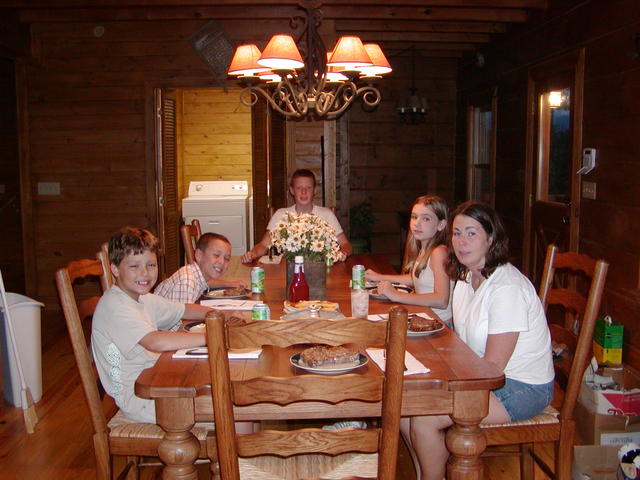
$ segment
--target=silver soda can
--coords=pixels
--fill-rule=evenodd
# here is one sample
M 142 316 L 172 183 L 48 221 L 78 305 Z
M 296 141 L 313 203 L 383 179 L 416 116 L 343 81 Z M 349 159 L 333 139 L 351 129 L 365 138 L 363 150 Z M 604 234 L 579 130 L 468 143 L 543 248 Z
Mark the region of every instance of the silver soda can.
M 351 289 L 365 289 L 365 267 L 362 265 L 354 265 L 352 269 L 352 274 Z
M 270 309 L 268 305 L 263 303 L 255 304 L 252 310 L 252 320 L 268 320 L 270 317 Z
M 265 273 L 263 267 L 256 266 L 251 269 L 251 289 L 252 293 L 264 293 L 264 285 Z

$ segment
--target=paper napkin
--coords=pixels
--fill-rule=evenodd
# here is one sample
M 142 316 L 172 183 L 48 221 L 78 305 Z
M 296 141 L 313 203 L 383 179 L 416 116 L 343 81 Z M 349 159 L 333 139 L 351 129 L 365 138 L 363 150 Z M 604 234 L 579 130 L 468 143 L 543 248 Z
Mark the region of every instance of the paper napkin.
M 281 263 L 282 255 L 273 255 L 270 259 L 268 255 L 264 255 L 266 256 L 262 256 L 259 260 L 259 263 L 266 264 L 277 264 Z
M 208 358 L 208 354 L 207 347 L 200 347 L 196 348 L 190 348 L 177 350 L 173 355 L 172 358 Z M 258 359 L 263 349 L 244 349 L 242 350 L 233 350 L 228 352 L 228 359 Z
M 404 373 L 404 375 L 425 374 L 430 372 L 430 369 L 425 366 L 420 362 L 409 352 L 405 351 L 405 365 L 407 369 Z M 384 354 L 385 350 L 377 348 L 368 348 L 366 351 L 370 358 L 379 366 L 381 370 L 385 371 L 386 361 Z
M 220 310 L 252 310 L 253 306 L 261 302 L 253 300 L 231 299 L 226 299 L 222 298 L 220 299 L 212 299 L 202 300 L 200 304 Z

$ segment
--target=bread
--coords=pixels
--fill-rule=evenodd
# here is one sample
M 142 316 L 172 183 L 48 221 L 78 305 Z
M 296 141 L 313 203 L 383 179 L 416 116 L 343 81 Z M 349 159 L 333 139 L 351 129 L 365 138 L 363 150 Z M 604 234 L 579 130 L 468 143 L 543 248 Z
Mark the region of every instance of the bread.
M 433 319 L 429 319 L 419 316 L 414 315 L 410 317 L 409 324 L 409 330 L 416 332 L 422 332 L 435 330 L 441 327 L 440 321 Z
M 306 348 L 301 352 L 299 364 L 308 367 L 324 367 L 353 365 L 357 365 L 359 361 L 359 354 L 347 348 L 340 346 L 331 347 L 322 345 Z
M 305 301 L 293 302 L 285 301 L 285 308 L 291 307 L 297 310 L 304 310 L 309 309 L 313 305 L 319 306 L 323 310 L 328 310 L 337 311 L 339 307 L 339 303 L 323 300 L 303 300 Z

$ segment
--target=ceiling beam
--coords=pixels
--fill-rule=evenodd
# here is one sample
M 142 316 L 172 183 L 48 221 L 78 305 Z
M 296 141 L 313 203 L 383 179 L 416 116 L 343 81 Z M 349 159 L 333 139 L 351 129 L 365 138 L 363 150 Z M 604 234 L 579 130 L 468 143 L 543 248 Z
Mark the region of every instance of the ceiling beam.
M 20 12 L 20 19 L 24 22 L 67 21 L 110 21 L 180 19 L 258 19 L 279 18 L 288 19 L 300 11 L 293 6 L 268 6 L 260 5 L 252 6 L 249 13 L 245 4 L 244 8 L 237 6 L 203 7 L 189 7 L 175 8 L 171 7 L 115 8 L 27 9 Z M 321 10 L 325 19 L 409 20 L 515 22 L 525 22 L 527 17 L 527 10 L 519 9 L 483 8 L 450 8 L 376 6 L 365 8 L 354 6 L 344 6 L 324 5 Z
M 490 35 L 486 34 L 462 33 L 457 33 L 409 32 L 360 32 L 360 36 L 363 41 L 379 42 L 392 41 L 423 42 L 465 43 L 488 43 L 490 40 Z
M 298 0 L 282 0 L 278 1 L 270 0 L 172 0 L 0 0 L 0 8 L 19 8 L 23 9 L 42 8 L 102 8 L 153 7 L 176 7 L 199 6 L 205 7 L 218 6 L 241 5 L 297 5 Z M 324 0 L 323 5 L 397 5 L 429 7 L 461 7 L 494 8 L 541 9 L 547 8 L 549 0 Z
M 473 44 L 459 43 L 434 43 L 430 44 L 420 43 L 415 43 L 416 50 L 440 50 L 463 51 L 472 51 L 476 49 Z M 381 44 L 381 46 L 385 52 L 388 50 L 404 50 L 414 44 L 413 42 L 396 41 L 388 41 Z
M 410 31 L 433 32 L 457 32 L 480 33 L 502 33 L 506 31 L 506 26 L 504 23 L 490 22 L 436 22 L 403 20 L 335 20 L 335 31 L 340 32 L 386 31 L 398 31 L 405 32 Z

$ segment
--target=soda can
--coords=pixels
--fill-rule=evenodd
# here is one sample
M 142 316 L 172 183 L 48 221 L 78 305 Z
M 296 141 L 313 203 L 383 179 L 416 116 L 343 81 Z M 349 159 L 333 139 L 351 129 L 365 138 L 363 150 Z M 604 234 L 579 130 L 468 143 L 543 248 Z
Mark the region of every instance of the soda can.
M 264 285 L 265 273 L 263 267 L 256 266 L 251 269 L 251 289 L 252 293 L 264 293 Z
M 352 269 L 352 274 L 351 289 L 365 289 L 365 267 L 362 265 L 354 265 Z
M 263 303 L 260 303 L 255 305 L 252 309 L 252 320 L 268 320 L 270 317 L 270 309 L 268 305 Z

